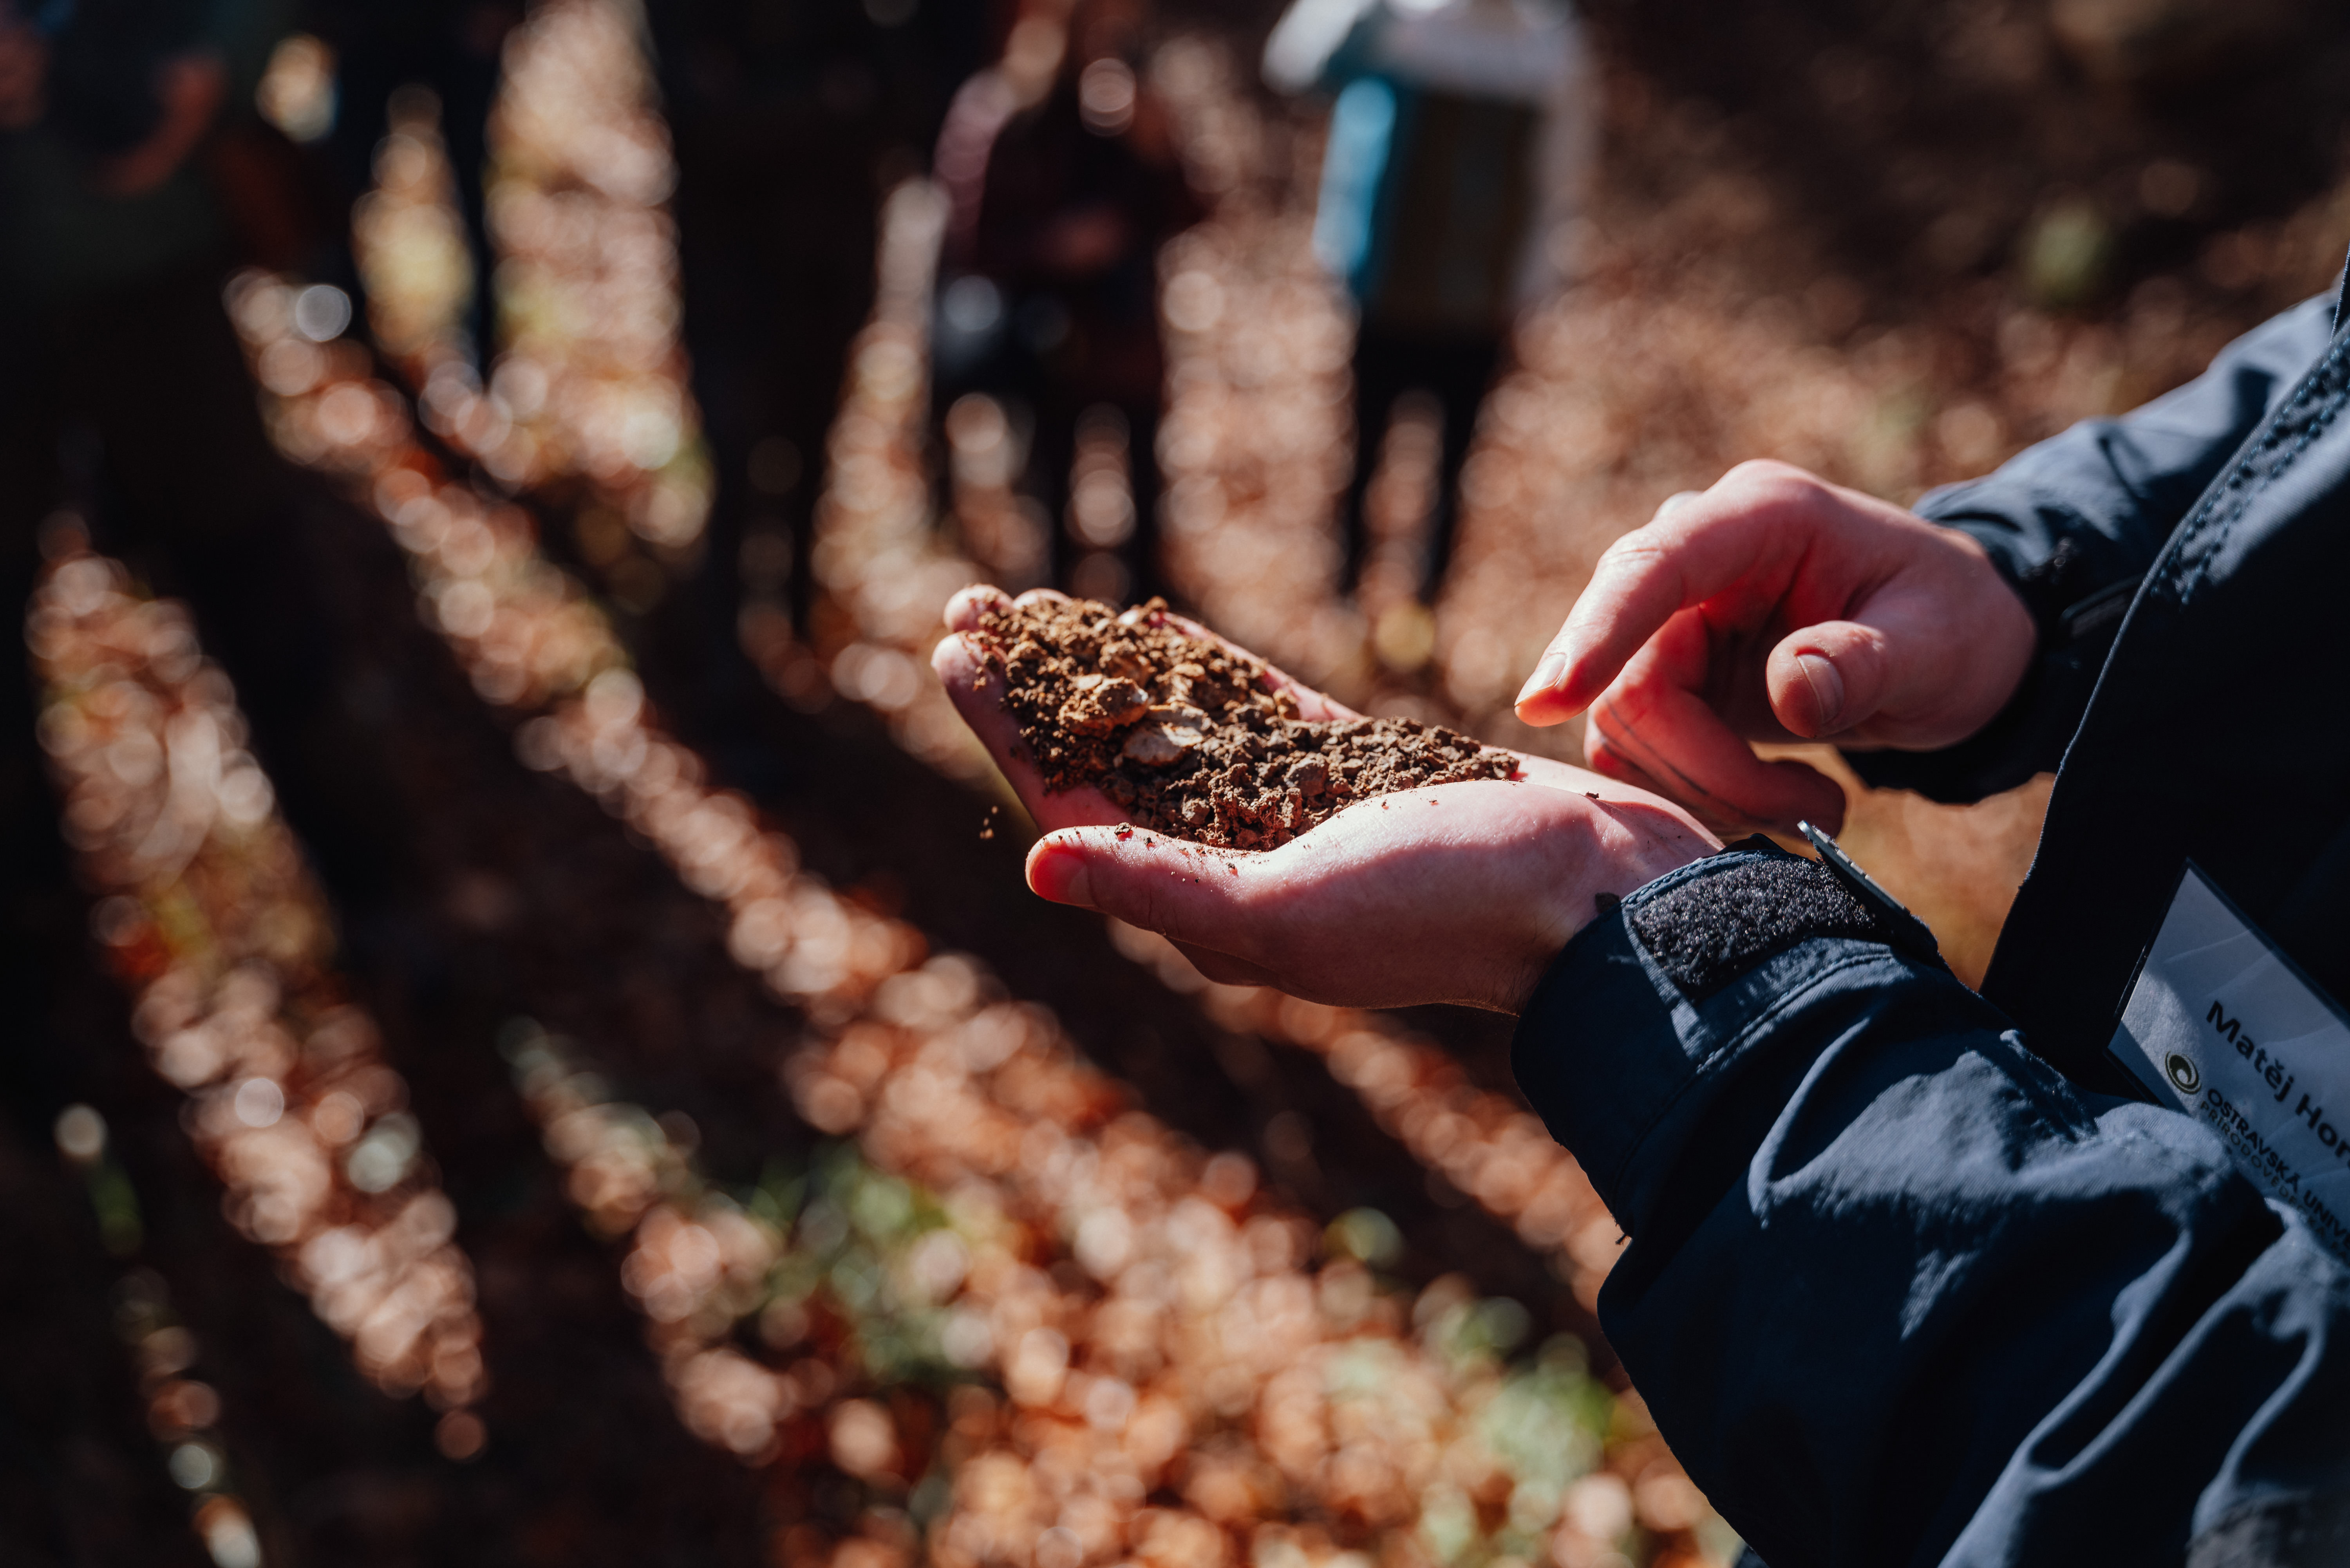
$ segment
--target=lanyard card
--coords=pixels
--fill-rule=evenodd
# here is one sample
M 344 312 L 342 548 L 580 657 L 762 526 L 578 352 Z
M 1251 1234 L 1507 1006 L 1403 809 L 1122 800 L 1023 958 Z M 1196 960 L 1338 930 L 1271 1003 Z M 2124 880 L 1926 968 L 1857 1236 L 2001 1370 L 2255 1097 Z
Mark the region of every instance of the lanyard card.
M 2193 1115 L 2217 1131 L 2242 1172 L 2262 1189 L 2304 1214 L 2316 1236 L 2335 1251 L 2350 1255 L 2350 1018 L 2233 906 L 2190 860 L 2130 992 L 2108 1051 L 2161 1104 Z

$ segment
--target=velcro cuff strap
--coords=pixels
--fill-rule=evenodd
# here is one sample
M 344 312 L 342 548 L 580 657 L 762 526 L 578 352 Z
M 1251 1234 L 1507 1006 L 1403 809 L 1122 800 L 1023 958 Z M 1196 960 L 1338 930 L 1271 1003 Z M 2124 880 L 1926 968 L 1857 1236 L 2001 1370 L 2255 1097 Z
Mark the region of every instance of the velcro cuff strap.
M 1690 1002 L 1701 1002 L 1730 985 L 1762 961 L 1816 936 L 1877 940 L 1910 950 L 1917 942 L 1888 913 L 1866 901 L 1825 866 L 1788 854 L 1759 835 L 1650 886 L 1625 899 L 1626 923 L 1667 975 Z

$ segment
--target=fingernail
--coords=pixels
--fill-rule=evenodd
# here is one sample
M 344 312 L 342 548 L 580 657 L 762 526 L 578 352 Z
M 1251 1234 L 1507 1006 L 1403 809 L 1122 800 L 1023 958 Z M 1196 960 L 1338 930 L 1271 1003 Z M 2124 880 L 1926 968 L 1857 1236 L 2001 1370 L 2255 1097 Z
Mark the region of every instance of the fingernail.
M 1834 665 L 1823 656 L 1814 653 L 1797 655 L 1797 663 L 1813 695 L 1818 718 L 1818 730 L 1822 734 L 1832 731 L 1844 702 L 1845 694 L 1843 682 Z
M 1090 909 L 1096 908 L 1091 896 L 1089 870 L 1082 857 L 1074 851 L 1047 852 L 1037 859 L 1031 878 L 1033 889 L 1047 900 Z
M 1544 656 L 1516 698 L 1515 704 L 1522 704 L 1539 692 L 1554 688 L 1565 673 L 1568 663 L 1567 656 L 1564 652 L 1553 651 Z

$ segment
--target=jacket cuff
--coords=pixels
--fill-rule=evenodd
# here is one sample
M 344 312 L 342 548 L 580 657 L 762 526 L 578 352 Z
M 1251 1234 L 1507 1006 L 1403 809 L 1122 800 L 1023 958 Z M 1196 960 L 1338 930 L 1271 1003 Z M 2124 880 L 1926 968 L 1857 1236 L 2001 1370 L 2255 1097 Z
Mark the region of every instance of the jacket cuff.
M 1523 1090 L 1558 1141 L 1575 1154 L 1621 1226 L 1633 1231 L 1656 1173 L 1643 1172 L 1642 1150 L 1697 1080 L 1775 1012 L 1810 979 L 1853 962 L 1892 961 L 1944 969 L 1929 933 L 1905 911 L 1882 908 L 1825 865 L 1794 856 L 1758 836 L 1645 885 L 1576 935 L 1545 973 L 1522 1015 L 1513 1043 L 1513 1066 Z

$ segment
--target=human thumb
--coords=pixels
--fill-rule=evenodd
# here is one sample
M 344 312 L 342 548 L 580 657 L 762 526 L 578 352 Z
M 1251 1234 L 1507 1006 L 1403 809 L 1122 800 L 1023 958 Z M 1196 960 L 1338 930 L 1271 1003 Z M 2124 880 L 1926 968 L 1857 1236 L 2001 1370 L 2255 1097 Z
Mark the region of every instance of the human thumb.
M 1031 888 L 1048 899 L 1097 910 L 1168 936 L 1239 956 L 1247 956 L 1260 928 L 1257 903 L 1269 873 L 1268 857 L 1212 849 L 1130 826 L 1066 828 L 1041 837 L 1031 848 L 1026 869 Z
M 1773 713 L 1788 731 L 1805 739 L 1823 739 L 1854 730 L 1877 716 L 1892 695 L 1897 654 L 1884 630 L 1852 621 L 1835 621 L 1806 627 L 1780 641 L 1766 660 L 1765 683 Z

